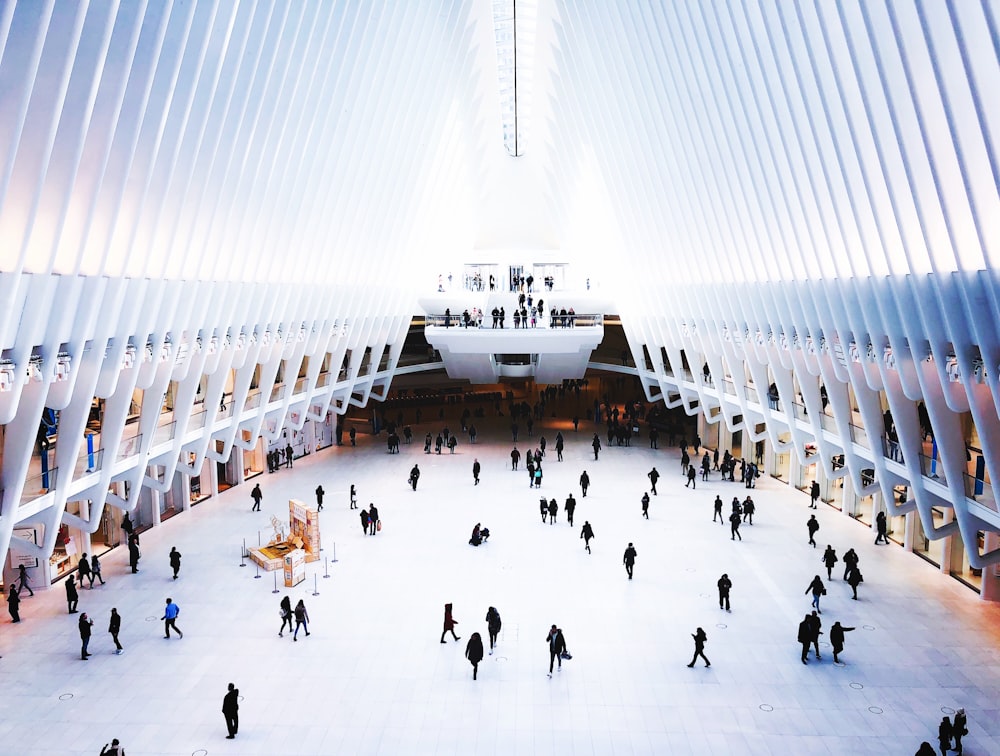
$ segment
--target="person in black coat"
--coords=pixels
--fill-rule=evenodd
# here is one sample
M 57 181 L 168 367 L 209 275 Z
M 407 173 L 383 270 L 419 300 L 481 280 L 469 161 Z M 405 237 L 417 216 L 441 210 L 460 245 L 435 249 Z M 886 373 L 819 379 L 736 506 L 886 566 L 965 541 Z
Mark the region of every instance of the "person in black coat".
M 843 560 L 845 564 L 845 570 L 843 578 L 846 582 L 851 571 L 858 566 L 859 559 L 853 548 L 844 554 Z
M 797 639 L 801 646 L 801 662 L 807 665 L 807 656 L 811 642 L 811 628 L 810 615 L 806 614 L 803 621 L 799 623 L 798 630 Z
M 731 525 L 731 540 L 735 540 L 737 538 L 742 541 L 742 537 L 739 531 L 739 529 L 741 522 L 741 515 L 737 512 L 732 512 L 729 518 Z
M 954 750 L 961 756 L 963 752 L 962 738 L 968 733 L 967 724 L 967 717 L 964 708 L 959 708 L 954 716 L 952 729 L 952 733 L 954 740 Z
M 623 560 L 628 576 L 629 581 L 633 579 L 633 571 L 634 565 L 637 555 L 637 553 L 631 541 L 624 553 Z
M 592 553 L 589 544 L 590 540 L 594 537 L 594 533 L 589 521 L 585 521 L 581 531 L 581 538 L 585 540 L 585 548 L 588 553 Z
M 820 528 L 820 526 L 814 515 L 811 515 L 807 523 L 807 527 L 809 535 L 809 544 L 816 548 L 816 543 L 814 537 L 816 533 Z
M 641 500 L 643 518 L 649 520 L 648 511 L 650 499 L 648 492 L 644 492 L 643 496 Z
M 820 614 L 820 597 L 826 593 L 825 587 L 819 575 L 816 575 L 809 585 L 804 593 L 807 594 L 811 591 L 813 595 L 812 605 Z
M 851 588 L 853 593 L 852 597 L 853 601 L 858 599 L 857 592 L 858 585 L 863 581 L 863 577 L 860 571 L 856 566 L 849 572 L 847 581 Z
M 833 650 L 834 663 L 840 662 L 838 656 L 843 651 L 844 647 L 845 633 L 854 630 L 854 627 L 843 627 L 838 620 L 831 628 L 830 639 Z
M 293 632 L 293 627 L 292 620 L 293 616 L 290 598 L 288 595 L 282 598 L 279 608 L 279 614 L 282 620 L 282 624 L 279 630 L 279 637 L 283 637 L 283 631 L 287 623 L 287 625 L 289 632 Z
M 500 631 L 502 627 L 502 621 L 497 608 L 490 606 L 485 619 L 488 625 L 488 630 L 490 646 L 490 654 L 492 655 Z
M 19 609 L 20 597 L 16 586 L 11 584 L 7 598 L 8 608 L 12 623 L 16 623 L 20 622 Z
M 360 518 L 364 533 L 367 537 L 370 521 L 370 516 L 368 510 L 361 508 L 359 516 Z
M 379 514 L 378 510 L 372 502 L 369 509 L 369 515 L 370 535 L 375 536 L 378 529 L 379 519 Z
M 731 611 L 730 606 L 730 590 L 732 586 L 732 581 L 729 579 L 728 574 L 724 573 L 717 582 L 717 585 L 719 593 L 719 601 L 720 609 L 724 608 L 727 612 Z
M 811 501 L 810 508 L 817 509 L 817 503 L 820 497 L 820 487 L 817 481 L 814 480 L 811 485 L 810 493 Z
M 420 471 L 416 463 L 410 471 L 409 482 L 412 487 L 413 492 L 417 490 L 417 485 L 420 475 Z
M 579 482 L 581 486 L 582 492 L 582 496 L 585 498 L 587 495 L 587 491 L 590 485 L 590 479 L 588 474 L 586 470 L 584 470 L 580 477 Z
M 951 749 L 951 741 L 953 733 L 952 725 L 948 717 L 944 716 L 939 726 L 939 732 L 938 736 L 939 742 L 939 746 L 942 756 L 947 756 L 947 752 Z
M 472 469 L 474 480 L 474 485 L 479 485 L 479 477 L 481 469 L 481 466 L 478 459 L 474 459 L 474 463 Z
M 562 655 L 568 651 L 562 630 L 553 624 L 550 629 L 545 640 L 548 644 L 550 653 L 550 665 L 548 677 L 552 676 L 554 662 L 558 659 L 558 668 L 561 670 Z
M 576 505 L 576 499 L 570 494 L 566 500 L 564 508 L 566 512 L 568 524 L 573 527 L 573 518 Z
M 887 521 L 885 512 L 879 512 L 876 518 L 877 535 L 874 543 L 877 544 L 884 542 L 885 544 L 889 543 L 887 536 Z
M 238 731 L 239 690 L 235 688 L 234 683 L 228 683 L 228 693 L 224 697 L 222 708 L 228 732 L 227 739 L 234 739 Z
M 828 544 L 822 558 L 822 561 L 826 567 L 828 572 L 828 579 L 832 579 L 832 570 L 835 564 L 839 561 L 835 551 L 832 546 Z
M 549 524 L 552 525 L 556 524 L 558 511 L 558 505 L 556 499 L 552 498 L 549 502 L 548 507 L 549 520 Z
M 134 533 L 130 535 L 128 543 L 129 559 L 131 570 L 133 574 L 138 572 L 137 565 L 140 558 L 139 542 L 137 534 Z
M 814 647 L 815 657 L 818 661 L 821 659 L 819 648 L 819 637 L 822 633 L 822 623 L 815 609 L 809 616 L 810 638 L 811 642 Z
M 651 470 L 647 475 L 651 483 L 651 490 L 653 495 L 657 495 L 656 485 L 658 480 L 660 476 L 654 465 L 654 467 Z
M 178 577 L 179 570 L 181 565 L 181 554 L 176 549 L 176 547 L 172 547 L 169 556 L 169 563 L 173 572 L 173 578 L 175 581 Z
M 475 631 L 469 638 L 465 652 L 465 655 L 472 665 L 473 669 L 473 680 L 477 679 L 478 664 L 483 659 L 484 653 L 484 649 L 480 634 Z
M 77 613 L 78 595 L 77 587 L 75 581 L 74 576 L 70 575 L 67 579 L 65 586 L 67 602 L 68 604 L 68 613 Z
M 704 630 L 698 626 L 696 633 L 691 635 L 695 643 L 695 648 L 694 655 L 691 662 L 686 666 L 694 667 L 695 663 L 699 656 L 704 660 L 706 668 L 712 666 L 704 653 L 704 647 L 707 640 L 707 636 Z

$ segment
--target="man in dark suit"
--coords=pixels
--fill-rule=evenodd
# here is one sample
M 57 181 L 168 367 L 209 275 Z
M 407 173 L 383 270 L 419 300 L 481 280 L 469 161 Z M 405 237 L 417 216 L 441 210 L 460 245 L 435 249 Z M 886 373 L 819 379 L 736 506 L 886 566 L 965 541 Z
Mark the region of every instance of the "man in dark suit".
M 228 683 L 228 691 L 224 698 L 222 709 L 226 722 L 228 732 L 227 739 L 234 739 L 238 731 L 238 712 L 239 706 L 238 702 L 239 692 L 235 687 L 233 683 Z
M 806 614 L 803 621 L 799 623 L 797 639 L 802 648 L 801 653 L 801 662 L 807 665 L 807 656 L 811 640 L 811 630 L 810 615 Z
M 637 556 L 637 553 L 631 541 L 624 553 L 623 560 L 624 565 L 625 565 L 629 580 L 633 579 L 633 572 L 635 560 Z

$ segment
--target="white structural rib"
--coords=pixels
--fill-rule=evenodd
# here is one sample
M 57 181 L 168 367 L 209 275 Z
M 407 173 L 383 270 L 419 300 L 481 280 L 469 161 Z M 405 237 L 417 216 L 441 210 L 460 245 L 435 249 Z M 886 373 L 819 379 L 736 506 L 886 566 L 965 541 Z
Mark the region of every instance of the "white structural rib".
M 1000 471 L 1000 309 L 996 273 L 1000 241 L 1000 126 L 997 4 L 988 1 L 621 2 L 561 0 L 533 6 L 536 36 L 524 81 L 533 81 L 531 151 L 503 165 L 492 3 L 469 0 L 410 1 L 61 3 L 13 1 L 0 4 L 0 550 L 49 556 L 60 523 L 96 530 L 103 502 L 128 510 L 143 486 L 161 490 L 182 474 L 349 406 L 385 396 L 419 295 L 473 256 L 483 238 L 553 251 L 615 303 L 647 395 L 724 425 L 848 481 L 859 494 L 879 492 L 890 513 L 915 512 L 928 538 L 960 537 L 973 568 L 998 562 L 1000 519 L 990 483 Z M 59 431 L 46 488 L 36 476 L 38 425 L 46 410 L 59 411 Z M 93 398 L 105 399 L 97 464 L 79 465 Z M 925 405 L 939 451 L 933 472 L 921 446 L 918 403 Z M 974 426 L 986 465 L 978 481 L 966 465 L 966 444 Z M 44 525 L 38 547 L 11 537 L 18 524 Z M 890 409 L 902 453 L 890 453 L 881 418 Z M 901 506 L 892 492 L 902 484 L 911 494 Z M 67 500 L 94 503 L 67 515 Z

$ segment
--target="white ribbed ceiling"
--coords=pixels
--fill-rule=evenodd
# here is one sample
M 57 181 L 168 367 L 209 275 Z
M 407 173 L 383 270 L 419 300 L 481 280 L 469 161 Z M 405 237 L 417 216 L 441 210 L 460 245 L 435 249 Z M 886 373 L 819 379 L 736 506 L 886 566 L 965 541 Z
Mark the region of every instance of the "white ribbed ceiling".
M 1000 132 L 997 2 L 978 2 L 616 2 L 577 0 L 532 4 L 530 120 L 524 158 L 509 158 L 503 145 L 492 0 L 327 1 L 323 2 L 5 2 L 0 11 L 0 270 L 185 279 L 388 282 L 411 285 L 473 256 L 473 248 L 560 248 L 562 257 L 627 278 L 639 265 L 652 283 L 825 278 L 982 269 L 995 261 L 1000 230 L 996 146 Z

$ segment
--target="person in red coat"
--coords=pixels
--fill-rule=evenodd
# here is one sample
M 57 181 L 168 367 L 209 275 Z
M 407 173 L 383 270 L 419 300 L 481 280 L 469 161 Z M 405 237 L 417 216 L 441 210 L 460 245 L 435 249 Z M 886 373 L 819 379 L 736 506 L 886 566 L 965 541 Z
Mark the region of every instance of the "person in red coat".
M 450 631 L 457 642 L 461 638 L 454 633 L 454 626 L 459 622 L 453 619 L 452 614 L 452 604 L 448 602 L 445 606 L 445 613 L 444 618 L 443 631 L 441 636 L 440 643 L 445 643 L 445 634 Z

